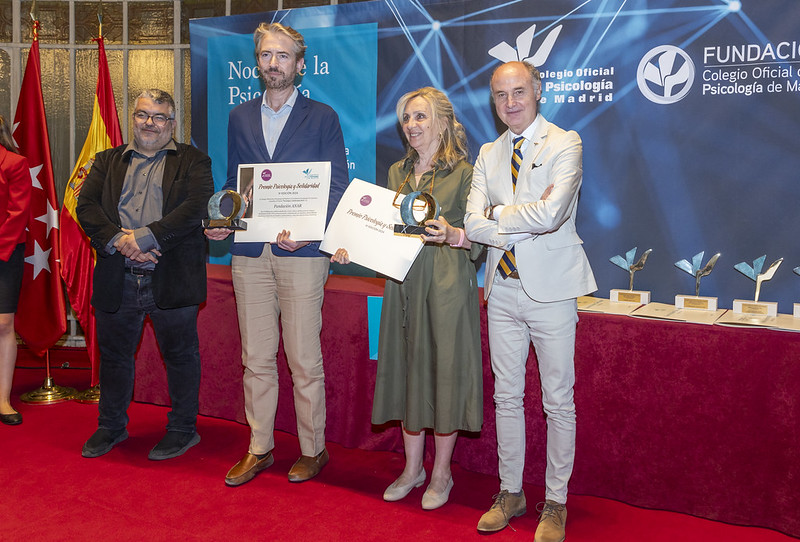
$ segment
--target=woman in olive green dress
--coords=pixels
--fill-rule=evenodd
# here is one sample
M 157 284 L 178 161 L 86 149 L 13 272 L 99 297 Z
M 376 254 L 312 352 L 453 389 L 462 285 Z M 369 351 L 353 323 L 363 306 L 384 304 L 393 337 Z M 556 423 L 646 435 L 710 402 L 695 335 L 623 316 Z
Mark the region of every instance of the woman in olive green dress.
M 395 420 L 401 420 L 406 462 L 402 475 L 386 489 L 383 498 L 388 501 L 398 501 L 425 483 L 426 473 L 423 464 L 426 428 L 434 431 L 435 457 L 430 483 L 422 498 L 422 508 L 430 510 L 446 504 L 453 485 L 450 464 L 459 431 L 479 432 L 482 424 L 482 373 L 478 291 L 474 261 L 481 249 L 465 238 L 463 219 L 472 178 L 472 167 L 467 161 L 467 144 L 463 127 L 455 118 L 452 105 L 442 91 L 427 87 L 403 95 L 397 105 L 397 115 L 408 145 L 407 156 L 390 167 L 387 187 L 403 195 L 418 191 L 431 193 L 441 206 L 440 218 L 426 221 L 426 234 L 421 236 L 425 244 L 402 283 L 390 279 L 386 281 L 381 318 L 377 375 L 372 418 L 373 425 Z M 331 259 L 336 262 L 349 263 L 347 249 L 340 249 Z

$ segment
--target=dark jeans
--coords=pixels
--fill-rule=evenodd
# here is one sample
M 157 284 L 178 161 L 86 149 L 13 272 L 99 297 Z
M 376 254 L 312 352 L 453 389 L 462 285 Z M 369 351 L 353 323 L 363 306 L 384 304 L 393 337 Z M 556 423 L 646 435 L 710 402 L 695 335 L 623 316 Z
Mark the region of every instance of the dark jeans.
M 197 305 L 173 309 L 159 309 L 152 298 L 152 276 L 137 276 L 126 272 L 123 288 L 122 303 L 118 311 L 112 313 L 96 310 L 96 323 L 98 343 L 101 356 L 100 371 L 100 393 L 98 427 L 113 430 L 124 429 L 128 422 L 127 410 L 132 398 L 135 372 L 134 365 L 134 356 L 142 334 L 144 318 L 149 315 L 153 324 L 156 338 L 166 366 L 169 392 L 172 408 L 168 415 L 167 431 L 194 432 L 199 406 L 200 362 L 197 328 Z

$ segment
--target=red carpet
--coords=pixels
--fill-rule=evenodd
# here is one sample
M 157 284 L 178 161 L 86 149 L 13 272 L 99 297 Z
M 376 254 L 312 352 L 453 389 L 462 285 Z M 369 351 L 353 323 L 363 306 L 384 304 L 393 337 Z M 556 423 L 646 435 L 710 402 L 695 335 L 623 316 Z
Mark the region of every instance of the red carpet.
M 129 439 L 101 458 L 87 459 L 80 457 L 81 446 L 96 427 L 96 406 L 73 403 L 43 406 L 20 404 L 19 395 L 43 384 L 43 370 L 17 369 L 12 399 L 24 415 L 24 424 L 14 427 L 0 425 L 0 448 L 4 457 L 0 473 L 0 541 L 38 540 L 43 541 L 106 540 L 122 541 L 267 540 L 307 541 L 368 540 L 439 540 L 532 541 L 536 525 L 535 503 L 543 493 L 542 487 L 525 486 L 530 512 L 511 522 L 512 527 L 488 537 L 477 534 L 475 526 L 497 489 L 497 479 L 453 467 L 455 486 L 449 503 L 437 511 L 424 512 L 419 505 L 424 486 L 399 503 L 383 503 L 381 493 L 402 469 L 402 455 L 385 452 L 365 452 L 329 444 L 331 462 L 315 480 L 300 484 L 289 484 L 285 474 L 300 452 L 295 437 L 284 433 L 276 434 L 275 464 L 251 482 L 238 488 L 226 488 L 222 478 L 246 450 L 249 432 L 245 425 L 203 416 L 197 426 L 203 440 L 182 457 L 157 463 L 147 460 L 148 450 L 163 436 L 167 409 L 135 402 L 130 409 Z M 746 542 L 776 542 L 796 539 L 768 530 L 733 526 L 674 513 L 639 509 L 607 499 L 570 495 L 567 542 L 696 542 L 705 541 Z M 88 386 L 88 370 L 53 370 L 55 383 L 83 389 Z

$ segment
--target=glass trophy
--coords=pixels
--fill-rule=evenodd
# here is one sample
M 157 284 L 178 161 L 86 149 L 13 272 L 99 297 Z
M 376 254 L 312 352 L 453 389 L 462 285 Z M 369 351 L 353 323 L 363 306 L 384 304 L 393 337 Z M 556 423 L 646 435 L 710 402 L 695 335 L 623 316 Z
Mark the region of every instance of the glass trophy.
M 418 191 L 415 191 L 408 194 L 399 205 L 401 217 L 404 223 L 394 225 L 394 233 L 402 235 L 419 235 L 426 234 L 425 223 L 428 220 L 433 220 L 437 219 L 440 213 L 440 205 L 434 196 L 430 193 Z M 417 220 L 417 215 L 424 212 L 424 218 Z M 422 200 L 422 203 L 417 203 L 418 200 Z
M 800 318 L 800 303 L 794 303 L 793 308 L 793 316 L 796 318 Z M 800 266 L 794 268 L 793 271 L 795 274 L 800 275 Z
M 209 218 L 202 221 L 203 228 L 226 228 L 234 230 L 247 230 L 247 223 L 242 220 L 246 207 L 244 203 L 244 199 L 238 192 L 231 190 L 221 190 L 212 195 L 208 203 L 208 214 Z M 223 202 L 230 199 L 230 212 L 226 215 L 221 209 Z
M 636 255 L 637 247 L 634 247 L 626 253 L 624 257 L 617 255 L 608 260 L 629 273 L 629 286 L 628 290 L 614 289 L 610 290 L 610 300 L 614 302 L 623 302 L 643 304 L 649 304 L 651 295 L 650 291 L 638 291 L 633 289 L 634 272 L 641 270 L 644 266 L 648 257 L 653 250 L 648 248 L 634 264 L 634 260 Z
M 760 292 L 762 283 L 771 280 L 784 258 L 780 258 L 772 263 L 764 273 L 761 272 L 766 259 L 766 254 L 753 261 L 752 266 L 744 262 L 740 262 L 733 267 L 756 283 L 754 301 L 733 299 L 733 312 L 739 314 L 746 314 L 758 316 L 777 316 L 777 302 L 767 302 L 759 301 Z
M 692 309 L 708 311 L 717 311 L 718 299 L 715 297 L 703 297 L 699 296 L 700 282 L 701 278 L 710 274 L 721 254 L 715 253 L 703 267 L 702 262 L 704 254 L 704 250 L 693 256 L 691 263 L 685 259 L 674 263 L 677 268 L 695 277 L 695 295 L 693 296 L 680 294 L 675 296 L 675 306 L 679 309 Z

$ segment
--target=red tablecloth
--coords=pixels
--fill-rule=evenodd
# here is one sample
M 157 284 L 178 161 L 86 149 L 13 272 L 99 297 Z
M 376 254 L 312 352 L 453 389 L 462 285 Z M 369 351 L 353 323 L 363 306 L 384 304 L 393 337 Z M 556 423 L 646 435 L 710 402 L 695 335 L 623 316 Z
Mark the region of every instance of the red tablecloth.
M 611 498 L 639 506 L 670 510 L 733 523 L 769 527 L 800 537 L 800 335 L 786 332 L 655 321 L 618 316 L 581 313 L 577 336 L 575 397 L 578 421 L 576 462 L 570 491 Z M 368 359 L 367 296 L 382 296 L 383 280 L 367 278 L 331 276 L 326 286 L 322 338 L 327 398 L 327 440 L 347 446 L 379 450 L 402 450 L 400 431 L 395 427 L 373 427 L 370 421 L 376 362 Z M 198 317 L 203 368 L 200 398 L 200 413 L 244 422 L 241 355 L 237 320 L 229 266 L 209 265 L 209 296 Z M 486 336 L 486 312 L 481 306 L 484 371 L 484 425 L 481 434 L 468 434 L 460 439 L 453 458 L 467 469 L 490 474 L 497 474 L 496 445 L 491 373 Z M 540 400 L 538 374 L 532 352 L 526 386 L 527 440 L 526 481 L 543 486 L 545 463 L 545 423 Z M 135 401 L 169 404 L 163 365 L 149 322 L 137 358 Z M 276 429 L 296 432 L 289 375 L 282 350 L 279 354 L 281 387 Z M 231 450 L 232 458 L 243 450 Z

